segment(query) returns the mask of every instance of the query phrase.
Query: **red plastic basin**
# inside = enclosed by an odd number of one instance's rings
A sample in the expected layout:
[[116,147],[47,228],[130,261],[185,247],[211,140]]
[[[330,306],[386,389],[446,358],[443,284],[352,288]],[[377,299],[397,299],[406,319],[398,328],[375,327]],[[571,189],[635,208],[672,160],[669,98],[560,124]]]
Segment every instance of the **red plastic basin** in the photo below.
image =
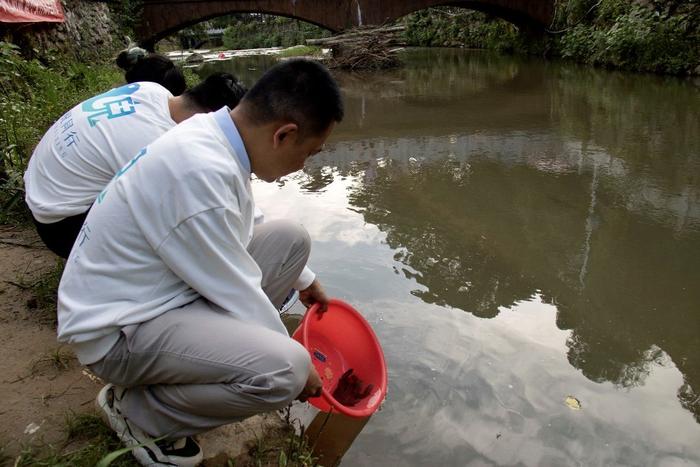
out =
[[[317,314],[318,304],[310,307],[298,329],[293,333],[293,338],[302,344],[310,353],[311,359],[323,382],[322,396],[308,399],[310,403],[324,412],[336,411],[351,417],[363,418],[372,415],[380,405],[386,395],[387,383],[387,372],[384,356],[378,340],[369,323],[350,305],[340,300],[331,299],[327,311],[321,315]],[[351,407],[343,405],[332,396],[341,376],[349,369],[353,369],[353,374],[361,379],[364,387],[369,384],[374,385],[371,393]]]

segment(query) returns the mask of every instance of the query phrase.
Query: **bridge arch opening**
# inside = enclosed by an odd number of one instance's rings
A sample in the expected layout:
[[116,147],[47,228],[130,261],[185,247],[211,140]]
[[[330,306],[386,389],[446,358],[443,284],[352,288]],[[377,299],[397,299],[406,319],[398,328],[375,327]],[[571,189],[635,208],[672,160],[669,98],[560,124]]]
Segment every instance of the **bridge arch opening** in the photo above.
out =
[[528,0],[388,0],[381,2],[370,0],[339,0],[335,2],[324,0],[240,0],[234,2],[225,2],[218,0],[143,0],[142,22],[137,28],[137,36],[142,44],[152,47],[158,40],[189,25],[228,14],[249,12],[262,13],[293,18],[311,23],[337,32],[346,30],[360,25],[382,25],[395,20],[412,12],[435,6],[445,6],[462,7],[485,12],[531,30],[542,30],[550,24],[554,14],[554,0],[546,0],[535,2]]
[[[249,16],[249,21],[252,25],[257,20],[262,23],[274,21],[278,19],[294,20],[298,24],[312,26],[318,30],[317,38],[326,35],[330,35],[333,31],[325,25],[315,22],[303,17],[281,13],[270,10],[247,10],[235,9],[231,10],[190,19],[181,22],[160,32],[150,35],[141,33],[139,41],[140,45],[149,50],[154,50],[155,46],[160,40],[177,35],[177,34],[201,24],[222,18],[230,18],[227,26],[233,26],[245,24],[246,20],[245,16]],[[256,46],[249,47],[231,47],[234,48],[255,48]],[[303,26],[300,28],[307,30],[301,32],[310,32]]]
[[538,38],[537,32],[533,35],[532,25],[507,15],[496,15],[493,10],[471,8],[463,5],[457,6],[449,4],[415,10],[400,18],[406,28],[404,32],[407,45],[423,47],[461,47],[481,49],[492,49],[508,53],[514,51],[523,40],[528,41],[527,37]]
[[544,25],[538,19],[531,16],[525,11],[511,8],[499,4],[479,1],[461,1],[437,0],[423,6],[411,9],[402,14],[400,18],[405,18],[413,14],[434,10],[440,11],[455,10],[470,11],[485,14],[492,18],[502,20],[511,24],[519,28],[530,29],[543,29]]

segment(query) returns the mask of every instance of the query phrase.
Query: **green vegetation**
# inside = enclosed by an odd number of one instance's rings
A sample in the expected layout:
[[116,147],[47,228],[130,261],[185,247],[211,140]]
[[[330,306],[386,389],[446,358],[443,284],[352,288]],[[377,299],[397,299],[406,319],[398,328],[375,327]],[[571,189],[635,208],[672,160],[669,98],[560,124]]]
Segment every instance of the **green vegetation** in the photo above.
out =
[[116,33],[122,36],[126,35],[132,37],[134,29],[141,14],[143,3],[141,0],[113,0],[107,3],[112,18],[118,27],[119,29]]
[[67,349],[62,347],[58,347],[55,349],[48,352],[42,357],[34,361],[31,366],[30,371],[31,375],[41,374],[47,370],[52,371],[61,371],[69,369],[76,360],[75,354]]
[[282,50],[279,54],[280,57],[287,57],[310,56],[317,55],[321,53],[321,47],[302,45],[298,45]]
[[[58,445],[38,446],[26,446],[14,462],[17,467],[29,466],[66,467],[93,467],[104,457],[110,453],[121,448],[121,443],[111,429],[105,425],[98,416],[91,414],[70,414],[66,417],[65,428],[65,440]],[[117,467],[136,466],[138,465],[131,456],[121,456],[110,465]]]
[[18,46],[0,41],[0,223],[16,223],[28,220],[26,209],[23,202],[24,192],[22,177],[32,151],[50,125],[68,109],[82,100],[109,88],[123,80],[120,71],[113,65],[88,65],[71,61],[64,61],[60,58],[28,59],[21,57]]
[[557,22],[563,26],[560,36],[555,42],[560,56],[585,63],[631,70],[673,74],[687,74],[693,72],[700,63],[700,4],[680,1],[662,1],[635,2],[627,0],[604,0],[596,4],[585,0],[570,0],[561,4],[559,8]]
[[301,44],[307,39],[327,36],[331,33],[326,30],[311,24],[287,18],[267,15],[251,14],[249,15],[239,15],[231,17],[229,24],[224,33],[223,39],[224,47],[232,49],[242,49],[280,46],[285,47]]
[[459,8],[448,7],[444,8],[432,8],[414,13],[406,17],[406,39],[409,45],[429,47],[460,47],[490,49],[507,52],[512,52],[520,49],[524,42],[517,28],[512,24],[500,19],[478,12]]
[[[313,456],[310,446],[304,437],[296,435],[290,424],[284,431],[258,439],[256,443],[249,451],[250,462],[240,464],[245,465],[291,467],[314,467],[318,465],[317,458]],[[229,464],[240,465],[234,460],[229,460]]]
[[406,39],[410,45],[425,46],[453,46],[492,49],[508,52],[536,53],[568,59],[588,64],[628,70],[680,75],[698,73],[700,60],[700,3],[680,0],[562,0],[557,2],[554,24],[542,37],[535,36],[501,19],[488,15],[454,7],[434,8],[411,14],[406,19]]
[[[117,467],[129,467],[139,465],[123,446],[112,430],[95,414],[77,414],[71,413],[66,417],[64,429],[65,439],[58,445],[26,446],[12,464],[17,467],[32,466],[59,467],[92,467],[96,465],[109,465]],[[317,459],[312,455],[310,447],[304,438],[295,434],[290,424],[283,428],[272,432],[265,436],[258,438],[248,452],[235,459],[227,459],[228,465],[234,466],[317,467]],[[3,460],[3,451],[0,451],[0,460]],[[9,456],[5,455],[4,460],[10,461]],[[112,458],[111,463],[104,462]]]
[[47,312],[51,322],[55,322],[56,317],[57,291],[65,264],[63,259],[57,258],[53,267],[41,273],[38,278],[30,278],[24,275],[18,277],[17,282],[12,283],[20,288],[31,292],[32,297],[27,303],[28,308]]

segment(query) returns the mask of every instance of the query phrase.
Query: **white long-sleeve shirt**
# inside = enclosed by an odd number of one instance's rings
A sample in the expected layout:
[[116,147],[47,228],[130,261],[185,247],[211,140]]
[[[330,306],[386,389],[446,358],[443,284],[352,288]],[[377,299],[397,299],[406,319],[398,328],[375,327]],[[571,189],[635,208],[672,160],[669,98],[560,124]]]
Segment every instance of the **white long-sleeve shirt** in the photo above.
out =
[[[226,108],[216,113],[195,115],[152,143],[120,170],[110,184],[98,195],[67,262],[58,293],[58,335],[60,341],[72,343],[82,364],[94,363],[105,355],[118,338],[121,327],[146,321],[202,297],[239,318],[287,334],[278,313],[261,288],[261,270],[246,249],[253,233],[254,208],[247,157],[237,153],[230,137],[222,128],[223,114],[237,135]],[[304,290],[313,280],[313,273],[304,272],[294,287]]]
[[118,170],[134,157],[139,150],[176,125],[170,114],[169,99],[173,96],[166,88],[152,82],[138,82],[116,88],[82,102],[70,110],[51,126],[35,149],[24,176],[26,195],[25,199],[35,218],[42,223],[54,223],[71,216],[81,214],[88,210],[97,196]]

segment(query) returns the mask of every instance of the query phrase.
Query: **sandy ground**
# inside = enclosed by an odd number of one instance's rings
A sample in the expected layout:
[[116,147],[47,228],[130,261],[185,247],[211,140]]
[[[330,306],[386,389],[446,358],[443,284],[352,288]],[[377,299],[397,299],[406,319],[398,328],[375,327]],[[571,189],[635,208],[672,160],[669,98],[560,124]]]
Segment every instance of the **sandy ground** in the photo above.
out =
[[[63,429],[66,417],[71,411],[79,412],[93,409],[91,403],[99,386],[83,373],[81,368],[68,350],[60,347],[55,335],[55,311],[32,308],[33,295],[31,291],[18,286],[30,283],[56,265],[56,256],[42,247],[41,242],[32,231],[0,228],[0,361],[0,445],[5,446],[6,455],[15,456],[24,445],[33,444],[57,443],[64,438]],[[62,357],[58,365],[54,364],[52,357],[57,351]]]
[[[58,257],[46,249],[33,231],[0,226],[0,447],[4,447],[4,454],[13,459],[28,445],[43,446],[62,442],[65,438],[66,417],[72,413],[94,412],[93,401],[102,383],[82,368],[68,348],[57,343],[55,329],[55,309],[44,310],[37,308],[31,291],[25,287],[55,266]],[[225,465],[228,457],[235,458],[245,454],[256,440],[273,433],[283,425],[280,419],[275,413],[251,418],[242,423],[219,428],[200,437],[207,458],[211,458],[207,465]],[[246,464],[238,461],[236,465]]]

